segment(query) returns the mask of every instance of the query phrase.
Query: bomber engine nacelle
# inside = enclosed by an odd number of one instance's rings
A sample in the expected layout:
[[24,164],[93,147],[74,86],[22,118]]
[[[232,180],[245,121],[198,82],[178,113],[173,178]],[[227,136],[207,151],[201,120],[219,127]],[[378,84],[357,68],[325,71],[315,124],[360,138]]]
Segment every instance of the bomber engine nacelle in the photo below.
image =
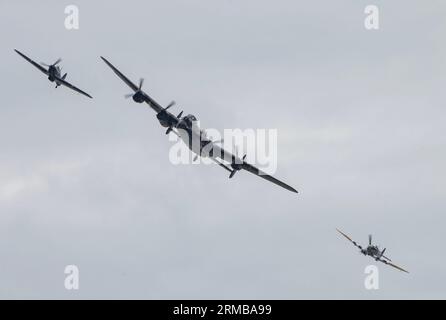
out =
[[144,95],[141,91],[137,91],[135,92],[137,93],[133,94],[132,98],[135,102],[140,103],[144,102]]
[[142,77],[139,81],[138,89],[133,93],[127,94],[126,93],[125,98],[129,98],[132,97],[132,98],[135,102],[140,103],[144,102],[145,98],[144,94],[141,89],[144,82],[144,80]]
[[156,116],[161,125],[168,128],[166,132],[166,134],[168,134],[175,128],[180,124],[181,117],[183,113],[183,111],[182,111],[178,114],[176,118],[178,121],[174,120],[170,114],[168,114],[167,110],[173,106],[175,105],[175,101],[172,101],[170,104],[161,111]]

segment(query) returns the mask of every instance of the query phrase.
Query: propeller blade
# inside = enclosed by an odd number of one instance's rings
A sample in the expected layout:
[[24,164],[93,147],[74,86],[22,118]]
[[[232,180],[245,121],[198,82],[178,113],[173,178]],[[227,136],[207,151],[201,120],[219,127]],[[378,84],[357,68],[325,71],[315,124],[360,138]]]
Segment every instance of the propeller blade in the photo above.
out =
[[178,119],[180,119],[183,113],[183,111],[181,111],[177,116]]
[[166,110],[170,108],[176,104],[176,103],[177,102],[173,101],[171,102],[170,102],[166,108],[163,110]]
[[141,90],[142,87],[144,82],[144,78],[140,78],[139,83],[139,88],[138,86],[139,90]]
[[55,66],[61,62],[63,60],[60,58],[58,59],[57,60],[54,64],[53,62],[53,66]]
[[244,161],[246,159],[247,155],[245,154],[242,159]]
[[132,93],[130,93],[123,96],[127,99],[130,98],[135,94]]
[[369,245],[372,245],[372,235],[369,235]]
[[166,131],[166,135],[168,135],[172,130],[172,129],[170,126]]
[[40,62],[41,65],[48,67],[50,67],[50,65],[43,62]]
[[232,172],[231,172],[229,177],[230,179],[235,175],[236,171],[237,170],[232,170]]

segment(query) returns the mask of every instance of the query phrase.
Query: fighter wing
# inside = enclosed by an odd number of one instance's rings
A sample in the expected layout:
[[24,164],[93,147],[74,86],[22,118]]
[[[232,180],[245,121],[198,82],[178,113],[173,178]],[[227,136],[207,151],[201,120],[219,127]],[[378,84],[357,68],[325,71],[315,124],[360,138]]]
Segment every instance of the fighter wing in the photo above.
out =
[[32,64],[42,72],[47,75],[48,75],[48,70],[46,69],[42,66],[26,56],[22,53],[16,49],[13,50],[26,60]]
[[[232,163],[240,163],[240,168],[252,173],[264,179],[282,187],[292,192],[298,193],[298,191],[292,187],[268,174],[241,159],[227,151],[223,148],[218,145],[214,144],[212,149],[213,153],[213,157]],[[227,170],[232,170],[228,166],[224,165],[220,162],[216,162]]]
[[338,229],[335,229],[348,240],[354,244],[352,245],[354,245],[360,249],[361,250],[363,250],[362,246],[358,244],[358,243],[353,240],[348,236],[344,233],[342,232]]
[[382,259],[379,259],[377,260],[383,263],[399,270],[406,273],[410,273],[408,271],[392,263]]
[[142,92],[144,96],[144,100],[154,111],[158,113],[165,109],[160,105],[158,103],[145,93],[135,84],[131,81],[115,67],[111,64],[108,60],[101,56],[101,59],[112,69],[114,73],[130,87],[134,92],[140,91]]
[[60,78],[56,78],[57,83],[59,83],[73,90],[90,98],[93,98],[89,94],[74,86],[68,82]]

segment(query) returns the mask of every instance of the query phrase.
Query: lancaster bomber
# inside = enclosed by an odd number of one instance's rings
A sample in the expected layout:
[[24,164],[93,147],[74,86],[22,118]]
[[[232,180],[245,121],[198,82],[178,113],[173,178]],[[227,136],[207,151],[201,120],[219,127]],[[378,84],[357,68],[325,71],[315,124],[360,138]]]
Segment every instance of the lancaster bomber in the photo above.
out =
[[167,129],[165,134],[173,133],[177,135],[189,148],[194,153],[198,156],[207,157],[229,172],[229,178],[231,178],[239,171],[243,169],[267,180],[292,192],[297,193],[296,189],[266,173],[245,161],[246,155],[241,158],[225,150],[220,144],[205,137],[205,133],[196,124],[198,119],[193,115],[189,115],[183,116],[183,110],[176,116],[167,110],[176,103],[172,102],[164,108],[141,89],[144,81],[142,78],[137,85],[131,81],[105,58],[100,58],[112,69],[114,73],[132,89],[133,93],[126,95],[127,98],[131,98],[138,103],[147,103],[157,114],[156,116],[161,125]]

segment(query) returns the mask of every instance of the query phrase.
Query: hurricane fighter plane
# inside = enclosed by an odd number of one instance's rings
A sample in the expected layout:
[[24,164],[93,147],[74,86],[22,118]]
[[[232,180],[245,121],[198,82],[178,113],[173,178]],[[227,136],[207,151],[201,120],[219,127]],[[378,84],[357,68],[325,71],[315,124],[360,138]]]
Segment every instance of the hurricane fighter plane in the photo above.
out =
[[37,63],[19,51],[15,49],[15,52],[19,54],[22,57],[33,65],[43,73],[48,76],[48,80],[56,84],[55,88],[58,88],[61,84],[77,92],[90,98],[93,98],[89,94],[85,92],[74,86],[65,80],[68,73],[61,75],[61,68],[57,65],[63,60],[59,58],[51,65],[44,63]]
[[131,81],[105,58],[100,58],[111,68],[113,72],[133,90],[133,93],[126,95],[126,98],[131,98],[138,103],[146,103],[156,112],[156,116],[161,125],[167,129],[166,134],[173,132],[183,141],[196,156],[208,157],[220,166],[229,172],[229,178],[231,178],[239,171],[243,169],[297,194],[297,190],[272,176],[267,174],[254,166],[245,161],[246,155],[241,158],[225,150],[220,144],[205,137],[205,133],[196,124],[198,119],[193,115],[189,115],[183,116],[183,110],[176,116],[167,110],[176,103],[172,102],[164,108],[141,89],[144,81],[142,78],[137,85]]
[[372,235],[369,235],[369,242],[368,247],[364,248],[340,230],[336,229],[338,232],[348,240],[353,243],[353,245],[360,249],[360,252],[366,256],[369,256],[378,261],[404,272],[409,273],[409,272],[402,268],[392,263],[391,259],[390,259],[384,255],[386,248],[382,250],[380,250],[378,246],[372,244]]

